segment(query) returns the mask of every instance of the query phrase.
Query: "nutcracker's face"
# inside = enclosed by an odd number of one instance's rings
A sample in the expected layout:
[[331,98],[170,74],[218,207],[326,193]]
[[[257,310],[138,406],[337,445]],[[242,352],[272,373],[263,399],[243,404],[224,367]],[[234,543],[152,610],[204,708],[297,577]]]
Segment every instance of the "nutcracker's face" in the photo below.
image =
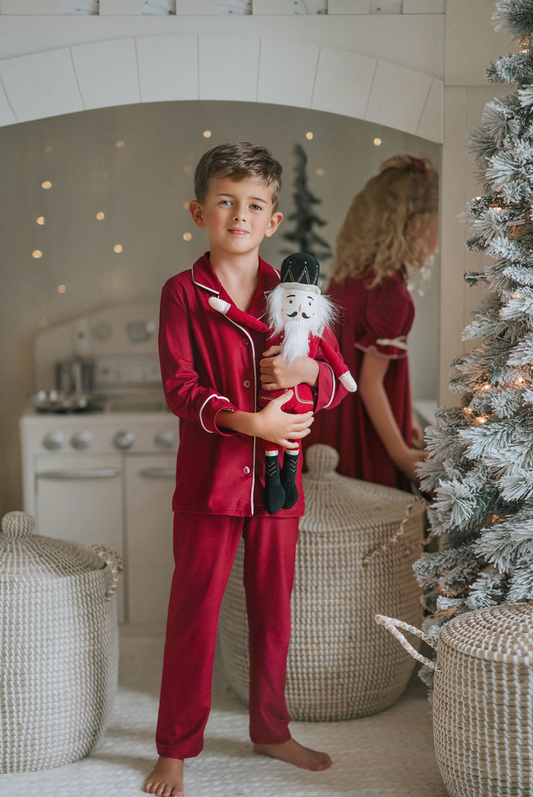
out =
[[289,322],[297,322],[308,328],[312,327],[317,309],[317,299],[319,294],[304,290],[296,289],[292,288],[284,288],[280,306],[283,322],[283,326]]

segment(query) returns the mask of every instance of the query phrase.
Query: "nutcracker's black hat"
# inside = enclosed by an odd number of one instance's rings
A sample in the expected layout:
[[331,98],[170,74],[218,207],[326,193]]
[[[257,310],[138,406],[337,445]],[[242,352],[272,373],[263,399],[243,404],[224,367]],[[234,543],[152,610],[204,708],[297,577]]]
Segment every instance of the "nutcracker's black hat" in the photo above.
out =
[[297,290],[308,290],[319,294],[321,289],[317,286],[320,266],[317,259],[311,255],[304,253],[296,253],[288,256],[281,265],[280,280],[284,287],[293,288]]

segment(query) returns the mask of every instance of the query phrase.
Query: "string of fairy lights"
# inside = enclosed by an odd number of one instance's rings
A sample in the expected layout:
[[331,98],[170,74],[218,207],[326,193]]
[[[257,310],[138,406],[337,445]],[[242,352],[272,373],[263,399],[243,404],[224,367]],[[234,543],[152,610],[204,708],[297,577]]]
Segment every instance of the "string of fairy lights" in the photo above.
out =
[[[44,256],[44,251],[41,249],[34,249],[31,254],[35,260],[41,260]],[[112,248],[115,254],[121,254],[124,250],[122,243],[115,243]],[[44,180],[41,184],[41,188],[47,191],[53,188],[51,180]],[[189,231],[185,231],[182,235],[182,239],[186,242],[190,242],[193,238],[193,233]],[[46,225],[46,217],[41,215],[36,218],[36,224],[42,227]],[[101,210],[95,214],[96,221],[104,221],[107,215]],[[57,293],[61,295],[66,293],[67,287],[63,283],[57,286]],[[193,172],[193,166],[189,164],[184,167],[184,174],[190,174]],[[315,134],[311,131],[305,132],[305,138],[309,141],[313,140]],[[204,138],[208,139],[212,137],[212,130],[204,130],[202,134]],[[116,146],[119,150],[125,147],[125,140],[117,140]],[[319,166],[316,170],[317,176],[321,177],[325,175],[325,170]],[[375,146],[380,146],[383,141],[379,138],[374,138],[373,142]],[[51,153],[53,149],[52,145],[48,145],[44,148],[46,153]],[[189,209],[189,201],[184,201],[183,206],[184,211]]]

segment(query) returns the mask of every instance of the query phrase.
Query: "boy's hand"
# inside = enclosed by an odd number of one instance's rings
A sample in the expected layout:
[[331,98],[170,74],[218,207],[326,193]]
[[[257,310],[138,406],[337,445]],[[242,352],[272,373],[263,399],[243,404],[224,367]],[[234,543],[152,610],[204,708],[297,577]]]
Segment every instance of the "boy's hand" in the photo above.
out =
[[241,411],[234,411],[223,410],[218,413],[219,425],[251,436],[260,437],[265,440],[288,449],[298,449],[298,444],[289,441],[301,439],[310,433],[310,427],[314,419],[312,411],[302,414],[292,414],[284,412],[282,407],[292,396],[292,390],[285,393],[269,402],[267,406],[259,412],[253,413]]
[[286,360],[281,354],[281,346],[272,346],[263,353],[263,358],[260,362],[260,376],[263,389],[269,391],[289,388],[299,384],[306,383],[315,388],[318,381],[319,367],[316,361],[308,357],[300,357],[289,366]]
[[257,435],[265,440],[288,449],[298,449],[298,443],[291,443],[290,440],[300,439],[310,434],[310,427],[314,419],[312,411],[302,414],[292,414],[284,412],[282,406],[293,396],[293,391],[289,390],[287,392],[269,402],[267,406],[255,415],[258,430]]

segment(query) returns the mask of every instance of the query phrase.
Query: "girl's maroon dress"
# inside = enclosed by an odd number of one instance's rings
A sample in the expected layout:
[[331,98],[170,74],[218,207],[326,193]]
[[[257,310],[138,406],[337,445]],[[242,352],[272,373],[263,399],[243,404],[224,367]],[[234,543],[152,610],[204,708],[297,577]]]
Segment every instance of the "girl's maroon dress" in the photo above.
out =
[[[414,303],[407,289],[406,270],[402,268],[375,286],[370,287],[374,275],[368,271],[357,278],[349,278],[339,283],[332,280],[328,291],[340,311],[340,317],[335,329],[342,357],[358,382],[365,352],[371,351],[390,361],[384,380],[384,386],[394,417],[406,443],[410,447],[412,438],[410,385],[408,365],[407,336],[414,321]],[[337,407],[317,414],[309,435],[305,439],[304,449],[316,443],[324,443],[336,448],[340,457],[338,472],[347,476],[409,491],[409,481],[392,461],[371,422],[358,392],[348,394]]]

